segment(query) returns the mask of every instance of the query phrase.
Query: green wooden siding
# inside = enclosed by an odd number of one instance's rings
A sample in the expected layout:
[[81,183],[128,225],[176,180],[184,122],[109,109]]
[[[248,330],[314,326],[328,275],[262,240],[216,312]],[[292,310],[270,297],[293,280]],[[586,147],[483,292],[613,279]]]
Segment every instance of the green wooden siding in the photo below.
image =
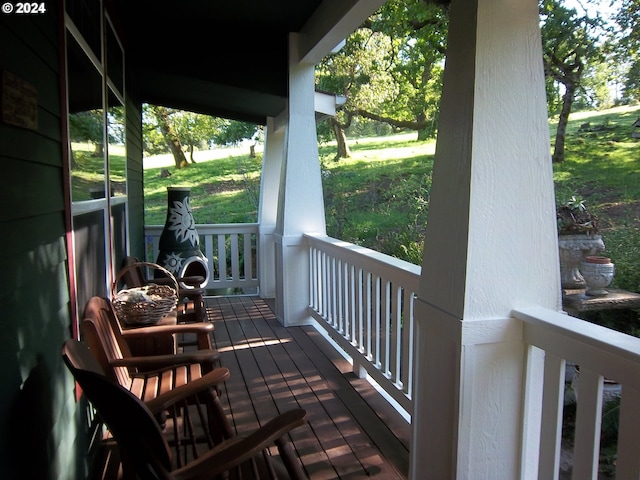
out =
[[129,82],[127,88],[126,114],[127,118],[127,177],[130,241],[131,255],[144,259],[144,206],[143,173],[142,118],[140,102],[135,101],[136,96],[135,85]]
[[63,340],[69,337],[71,328],[64,205],[60,86],[59,81],[59,28],[57,2],[45,2],[49,11],[43,15],[0,15],[0,69],[5,69],[33,85],[37,89],[38,123],[36,131],[0,124],[0,263],[2,270],[0,301],[3,307],[0,317],[0,380],[3,390],[0,400],[0,478],[77,479],[86,478],[88,460],[86,453],[88,441],[81,426],[82,404],[75,403],[74,384],[61,360],[60,349]]

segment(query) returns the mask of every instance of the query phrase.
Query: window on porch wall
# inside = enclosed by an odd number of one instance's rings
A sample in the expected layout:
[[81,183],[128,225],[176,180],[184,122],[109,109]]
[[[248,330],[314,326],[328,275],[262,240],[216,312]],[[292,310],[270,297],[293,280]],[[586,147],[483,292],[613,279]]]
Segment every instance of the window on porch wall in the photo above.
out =
[[124,105],[124,53],[110,18],[104,11],[100,1],[66,1],[65,34],[66,44],[68,129],[71,205],[73,227],[74,253],[71,266],[75,271],[76,311],[82,312],[86,301],[93,295],[108,296],[114,272],[126,254],[127,242],[126,131]]

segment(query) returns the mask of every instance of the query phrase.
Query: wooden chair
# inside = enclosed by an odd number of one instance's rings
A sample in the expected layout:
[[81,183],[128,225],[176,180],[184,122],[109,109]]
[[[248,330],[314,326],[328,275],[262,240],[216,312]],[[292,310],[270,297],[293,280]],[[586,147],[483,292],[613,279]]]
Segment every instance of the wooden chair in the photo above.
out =
[[111,305],[113,314],[110,318],[112,326],[118,336],[125,340],[131,353],[137,356],[172,353],[176,353],[178,348],[191,347],[200,350],[213,350],[211,336],[214,330],[214,324],[209,322],[177,323],[175,315],[170,314],[168,319],[163,319],[156,325],[124,329],[121,323],[117,318],[117,314]]
[[[169,321],[162,321],[157,325],[124,329],[121,324],[111,302],[107,300],[113,313],[109,318],[118,338],[126,340],[128,347],[122,349],[137,356],[158,354],[175,353],[177,346],[194,346],[199,350],[212,350],[211,335],[214,328],[213,323],[206,321],[202,322],[178,323],[175,315],[169,314]],[[86,309],[91,302],[102,301],[91,298],[87,304]],[[100,304],[97,308],[101,308],[105,305]]]
[[[114,311],[109,300],[102,297],[92,297],[86,305],[81,330],[89,348],[104,374],[111,381],[117,383],[145,402],[152,401],[167,392],[184,387],[194,381],[205,382],[204,378],[219,369],[220,353],[214,350],[200,350],[187,353],[137,356],[131,355],[127,342],[120,333]],[[178,432],[174,432],[174,442],[178,451],[183,443],[206,443],[210,446],[220,441],[225,434],[224,429],[220,424],[219,410],[217,406],[217,384],[211,384],[209,395],[202,395],[191,400],[197,401],[196,412],[204,433],[198,437],[193,430],[189,431],[185,440]],[[173,328],[186,329],[193,329],[195,324],[187,324],[155,328],[162,330]],[[170,417],[176,424],[180,419],[181,412],[173,411]],[[164,425],[165,417],[158,420]]]
[[[199,375],[213,370],[220,363],[220,353],[211,348],[210,334],[213,330],[213,325],[209,323],[154,326],[122,331],[110,301],[104,297],[94,296],[87,302],[80,327],[85,339],[104,370],[110,378],[128,388],[133,381],[130,373],[173,367],[177,365],[191,365],[189,375]],[[197,333],[199,350],[174,354],[134,356],[129,348],[127,337],[173,334],[178,332]]]
[[[300,409],[292,410],[280,415],[246,437],[228,436],[214,447],[182,466],[177,466],[172,457],[172,452],[154,416],[193,396],[197,396],[203,383],[206,394],[212,392],[203,379],[172,390],[145,403],[120,385],[110,381],[103,373],[100,366],[82,343],[72,339],[64,342],[62,352],[65,363],[89,400],[94,406],[118,443],[125,478],[156,479],[202,479],[229,478],[230,474],[241,474],[243,467],[249,465],[250,469],[243,478],[258,478],[259,471],[252,460],[261,458],[270,459],[267,449],[272,445],[276,445],[286,472],[291,479],[300,480],[306,477],[288,439],[288,432],[305,423],[306,412]],[[276,470],[272,465],[264,470],[270,478],[282,478],[276,475]],[[208,375],[227,369],[220,368]]]
[[[182,285],[178,290],[178,304],[176,310],[178,323],[187,322],[202,322],[206,320],[206,307],[204,301],[204,296],[205,290],[199,286],[204,282],[204,277],[199,276],[177,277],[178,286]],[[128,288],[144,286],[150,283],[163,284],[174,284],[169,278],[147,278],[144,271],[144,265],[136,257],[128,256],[124,258],[121,269],[126,269],[121,276],[125,284]]]

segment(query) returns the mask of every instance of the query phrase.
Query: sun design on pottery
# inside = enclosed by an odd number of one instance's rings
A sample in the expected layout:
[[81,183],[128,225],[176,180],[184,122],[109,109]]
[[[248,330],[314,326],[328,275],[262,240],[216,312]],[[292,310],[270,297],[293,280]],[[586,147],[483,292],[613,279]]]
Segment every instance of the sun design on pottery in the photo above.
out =
[[188,197],[182,202],[178,201],[174,201],[174,206],[169,209],[169,225],[168,229],[175,232],[176,239],[181,243],[186,241],[190,242],[193,247],[199,244],[198,235],[195,228],[195,223],[191,211],[189,198]]
[[164,263],[164,267],[172,273],[174,274],[178,274],[181,267],[182,267],[184,259],[182,258],[181,254],[177,253],[171,253],[166,256]]

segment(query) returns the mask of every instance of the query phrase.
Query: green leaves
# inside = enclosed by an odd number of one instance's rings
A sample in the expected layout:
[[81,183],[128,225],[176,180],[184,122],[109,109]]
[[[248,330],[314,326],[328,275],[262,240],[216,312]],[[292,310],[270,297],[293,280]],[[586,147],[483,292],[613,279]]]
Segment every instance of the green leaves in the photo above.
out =
[[218,145],[234,145],[245,139],[261,139],[261,130],[258,125],[201,114],[145,104],[143,108],[143,118],[145,150],[153,154],[166,151],[161,125],[157,112],[162,112],[162,118],[166,119],[171,130],[177,137],[182,145],[193,147],[209,146],[212,142]]
[[339,122],[346,126],[350,124],[353,117],[377,119],[396,127],[428,131],[430,136],[434,134],[442,83],[442,74],[447,32],[448,16],[443,8],[428,4],[422,0],[390,0],[365,22],[363,26],[347,38],[345,47],[338,53],[325,59],[316,69],[316,81],[318,89],[347,96],[347,103],[338,115]]
[[620,3],[619,9],[615,17],[615,21],[620,29],[620,39],[616,46],[618,61],[623,62],[629,66],[624,84],[624,95],[626,99],[636,99],[640,98],[640,0],[615,0]]

